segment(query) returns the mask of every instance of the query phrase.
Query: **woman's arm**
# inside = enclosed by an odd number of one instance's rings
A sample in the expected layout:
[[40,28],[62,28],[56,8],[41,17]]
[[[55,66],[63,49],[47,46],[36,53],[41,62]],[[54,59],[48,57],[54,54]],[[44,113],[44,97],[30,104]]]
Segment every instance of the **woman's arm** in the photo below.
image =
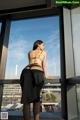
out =
[[28,63],[27,67],[30,67],[30,52],[28,52]]
[[28,53],[28,59],[30,65],[30,50]]
[[44,72],[45,78],[49,77],[47,76],[47,72],[46,61],[47,55],[45,51],[44,56],[44,58],[42,64],[42,65]]

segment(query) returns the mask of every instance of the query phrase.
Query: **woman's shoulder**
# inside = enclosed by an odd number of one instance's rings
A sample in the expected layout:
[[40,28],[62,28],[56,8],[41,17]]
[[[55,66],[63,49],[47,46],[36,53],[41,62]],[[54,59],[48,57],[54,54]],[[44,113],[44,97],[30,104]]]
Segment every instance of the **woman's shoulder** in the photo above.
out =
[[33,49],[32,51],[29,51],[28,54],[29,54],[33,53]]
[[34,51],[32,50],[33,51],[29,51],[28,54],[30,56],[34,54]]
[[43,54],[46,55],[47,55],[46,51],[44,50],[43,49]]

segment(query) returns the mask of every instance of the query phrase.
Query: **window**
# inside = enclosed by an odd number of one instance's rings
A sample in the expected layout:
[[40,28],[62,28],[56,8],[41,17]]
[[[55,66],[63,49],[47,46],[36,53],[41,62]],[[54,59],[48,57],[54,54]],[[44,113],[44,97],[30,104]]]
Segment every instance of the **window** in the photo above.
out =
[[80,54],[79,56],[80,52],[80,31],[79,33],[80,27],[80,7],[78,8],[77,8],[73,10],[72,11],[72,25],[73,39],[73,43],[74,55],[75,69],[75,76],[80,76],[80,61],[79,63],[80,59]]
[[79,116],[80,119],[80,84],[77,84],[76,87],[77,94],[77,98],[78,110],[79,114],[78,112]]
[[80,47],[80,35],[79,31],[80,25],[80,7],[76,7],[71,10],[70,10],[66,8],[64,8],[64,34],[65,32],[64,36],[65,40],[64,38],[65,48],[65,55],[66,71],[66,78],[69,78],[65,80],[68,80],[67,85],[67,103],[68,115],[68,119],[80,119],[80,102],[79,98],[80,99],[79,95],[80,91],[79,89],[80,89],[80,62],[79,63],[80,59],[79,54],[80,49],[79,45]]
[[7,62],[6,66],[5,79],[15,79],[20,77],[20,74],[22,70],[28,63],[28,57],[27,55],[28,51],[32,50],[33,44],[37,39],[40,39],[44,41],[47,54],[47,61],[48,75],[52,77],[55,76],[61,77],[60,76],[60,53],[59,32],[59,17],[57,16],[55,17],[37,18],[38,19],[23,20],[12,22],[11,27],[9,42],[8,53]]
[[[5,79],[10,79],[8,80],[14,79],[18,79],[20,78],[20,74],[22,70],[28,63],[28,55],[27,55],[30,50],[32,50],[33,44],[36,40],[40,39],[41,41],[42,39],[45,44],[45,48],[47,53],[47,62],[48,78],[52,80],[55,79],[56,81],[59,80],[60,76],[60,41],[59,20],[59,16],[50,16],[52,17],[47,17],[39,18],[24,20],[12,21],[11,24],[10,34],[9,38],[8,53],[6,66],[5,75]],[[45,85],[46,86],[42,89],[41,94],[42,110],[40,111],[47,112],[61,112],[61,87],[59,83],[55,84],[53,82],[51,83],[47,83],[46,81]],[[15,110],[17,110],[15,106],[15,102],[17,106],[17,104],[20,104],[20,99],[21,93],[20,86],[15,84],[13,85],[9,85],[5,84],[4,87],[3,94],[3,98],[2,109],[5,108],[9,110],[13,110],[12,107]],[[8,106],[9,104],[13,106],[14,107],[9,106],[9,108],[4,106]],[[22,110],[22,105],[18,110],[18,111]],[[14,93],[10,92],[14,90]],[[19,91],[15,90],[18,89]],[[12,102],[13,100],[13,104]]]

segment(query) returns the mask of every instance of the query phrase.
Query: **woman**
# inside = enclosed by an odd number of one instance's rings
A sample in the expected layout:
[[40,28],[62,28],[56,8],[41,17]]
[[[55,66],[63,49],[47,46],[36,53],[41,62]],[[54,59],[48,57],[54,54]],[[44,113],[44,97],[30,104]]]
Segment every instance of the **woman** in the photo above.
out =
[[[47,78],[46,67],[46,53],[44,49],[44,45],[43,41],[39,40],[38,39],[35,43],[34,41],[33,50],[28,53],[29,62],[29,66],[28,64],[27,66],[23,71],[21,75],[21,82],[23,81],[23,84],[21,84],[22,90],[22,94],[21,103],[23,103],[23,114],[24,120],[30,120],[30,103],[33,103],[33,112],[34,120],[39,120],[40,114],[40,92],[43,86],[44,82],[40,83],[42,84],[37,85],[36,82],[45,78]],[[24,79],[24,81],[22,80]]]

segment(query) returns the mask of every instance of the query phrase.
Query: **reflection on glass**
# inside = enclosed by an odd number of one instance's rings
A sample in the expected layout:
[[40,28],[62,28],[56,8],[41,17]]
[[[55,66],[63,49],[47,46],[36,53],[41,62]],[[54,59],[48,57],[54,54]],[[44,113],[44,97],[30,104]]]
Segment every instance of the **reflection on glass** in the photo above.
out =
[[[47,83],[49,84],[45,84],[44,88],[42,89],[41,93],[40,97],[41,95],[41,112],[54,112],[52,113],[57,112],[61,112],[61,88],[60,84],[51,84]],[[21,89],[19,84],[5,84],[4,87],[2,102],[1,110],[4,111],[22,111],[23,107],[23,104],[20,103],[21,99]],[[31,104],[31,112],[33,109],[33,104]]]
[[42,112],[61,112],[61,89],[60,84],[53,84],[47,83],[49,84],[45,84],[44,88],[42,89],[41,96],[42,110]]
[[1,31],[1,26],[2,24],[0,22],[0,33]]
[[22,110],[22,105],[20,103],[21,96],[21,92],[20,85],[18,84],[6,84],[4,85],[3,94],[2,103],[1,110],[3,111],[7,111],[18,110]]
[[76,76],[79,76],[80,74],[80,31],[79,33],[80,29],[80,7],[78,8],[77,8],[73,10],[72,11],[72,24],[73,38],[73,42],[74,54],[75,68],[75,72]]
[[76,85],[77,91],[76,89],[77,93],[77,100],[78,106],[79,118],[80,116],[80,85],[78,84]]
[[48,73],[49,77],[53,78],[53,76],[57,76],[60,77],[60,53],[59,32],[59,17],[57,16],[55,17],[48,17],[33,19],[28,20],[24,20],[16,21],[11,23],[11,27],[9,41],[8,54],[6,68],[5,75],[5,79],[11,79],[19,78],[20,74],[22,70],[28,63],[28,57],[27,55],[28,51],[32,50],[33,45],[34,41],[38,40],[39,39],[43,40],[44,44],[45,42],[45,47],[47,54],[47,65]]

